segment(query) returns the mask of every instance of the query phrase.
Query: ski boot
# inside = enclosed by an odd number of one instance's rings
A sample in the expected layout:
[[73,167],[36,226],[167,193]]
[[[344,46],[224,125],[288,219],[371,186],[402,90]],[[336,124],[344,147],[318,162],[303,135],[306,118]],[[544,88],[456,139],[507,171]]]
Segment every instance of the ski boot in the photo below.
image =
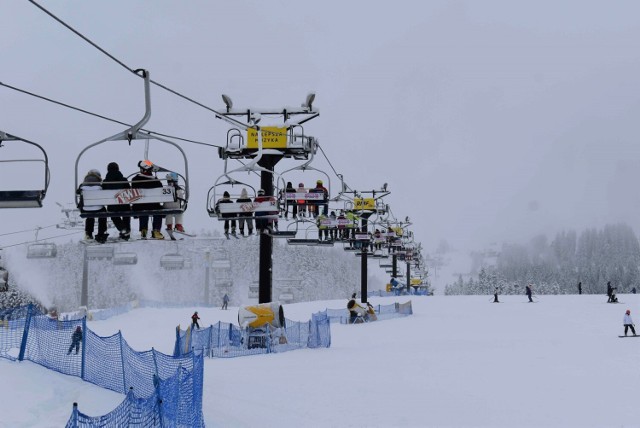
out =
[[108,235],[110,235],[107,233],[103,233],[105,234],[97,234],[95,237],[96,242],[103,244],[106,243]]
[[146,239],[147,237],[147,229],[142,229],[140,230],[141,238],[142,239]]
[[84,240],[89,241],[94,239],[93,235],[90,233],[85,233],[85,235]]
[[175,226],[175,230],[179,232],[185,233],[185,230],[182,224],[176,224]]
[[165,239],[164,235],[159,231],[157,230],[153,230],[152,232],[152,236],[150,236],[154,239],[161,240]]

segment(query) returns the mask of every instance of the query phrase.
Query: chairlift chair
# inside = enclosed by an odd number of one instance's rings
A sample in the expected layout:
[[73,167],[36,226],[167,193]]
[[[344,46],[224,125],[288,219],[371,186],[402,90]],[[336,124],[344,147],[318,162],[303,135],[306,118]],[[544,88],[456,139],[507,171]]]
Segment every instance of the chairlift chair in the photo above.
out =
[[[319,239],[319,230],[315,222],[308,220],[299,220],[295,223],[307,222],[311,224],[305,229],[304,238],[288,238],[286,242],[290,245],[320,246],[333,246],[335,241],[329,240],[321,240]],[[309,237],[309,233],[315,233],[318,237],[314,238]]]
[[177,270],[185,268],[185,257],[180,254],[176,253],[169,253],[161,256],[160,261],[160,266],[167,270]]
[[[178,214],[186,211],[189,195],[188,163],[185,153],[179,145],[169,140],[140,130],[148,121],[151,114],[149,72],[144,70],[136,70],[136,74],[140,74],[144,78],[145,98],[145,113],[143,117],[138,123],[126,130],[92,144],[81,151],[76,160],[75,167],[75,195],[76,205],[81,211],[81,218],[125,216],[133,217]],[[85,190],[79,189],[83,178],[79,174],[86,172],[79,170],[80,162],[86,152],[99,145],[106,143],[112,144],[119,141],[126,142],[130,146],[134,143],[145,143],[144,160],[149,159],[149,142],[158,142],[176,149],[181,156],[175,156],[168,160],[181,159],[183,163],[183,171],[171,171],[157,164],[151,166],[154,173],[163,172],[177,172],[179,179],[179,184],[184,190],[184,198],[179,198],[173,185],[168,183],[156,188],[141,188],[133,187],[129,181],[121,183],[124,188],[120,189],[95,189]],[[101,206],[104,208],[97,211],[82,210],[83,206]],[[141,204],[148,204],[141,210]],[[154,177],[160,181],[164,177]]]
[[[23,163],[27,164],[42,163],[44,171],[43,175],[44,181],[42,189],[30,190],[0,190],[0,208],[40,208],[47,192],[50,179],[50,173],[48,165],[48,158],[46,152],[40,145],[22,138],[0,131],[0,148],[4,147],[3,143],[10,142],[17,142],[31,145],[37,148],[42,154],[42,158],[26,159],[0,159],[0,163]],[[34,170],[28,169],[26,173],[29,176],[21,177],[23,176],[16,177],[19,183],[23,183],[25,178],[29,178],[35,175]],[[1,185],[4,187],[8,185],[8,180]]]
[[42,243],[33,243],[28,245],[27,250],[27,258],[32,259],[38,259],[57,258],[57,247],[55,243],[50,243],[44,242]]
[[138,261],[137,253],[133,252],[115,252],[113,258],[113,265],[136,265]]

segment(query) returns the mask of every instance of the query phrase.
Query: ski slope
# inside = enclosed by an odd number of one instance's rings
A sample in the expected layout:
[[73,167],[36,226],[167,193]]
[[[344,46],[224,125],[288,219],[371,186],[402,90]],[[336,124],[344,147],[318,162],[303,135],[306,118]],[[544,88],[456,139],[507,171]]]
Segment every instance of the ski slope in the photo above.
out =
[[[332,346],[327,349],[307,349],[278,354],[206,360],[203,409],[207,426],[233,427],[640,427],[640,338],[620,339],[623,313],[628,307],[640,322],[640,301],[637,295],[619,295],[622,304],[607,304],[605,295],[540,296],[537,304],[526,303],[526,296],[501,296],[502,304],[490,304],[491,296],[437,296],[412,298],[414,316],[360,325],[332,325]],[[6,389],[0,402],[0,427],[62,427],[71,413],[73,400],[78,402],[81,411],[95,416],[113,409],[123,396],[48,370],[29,362],[15,363],[0,359],[0,376]],[[89,327],[104,337],[121,330],[129,344],[139,350],[153,348],[171,354],[177,325],[187,323],[193,310],[198,310],[203,326],[219,321],[236,322],[237,307],[224,311],[204,308],[184,309],[139,309],[105,321],[89,322]],[[345,306],[347,299],[284,305],[287,318],[306,321],[314,311]],[[371,298],[372,303],[406,302],[409,297]]]

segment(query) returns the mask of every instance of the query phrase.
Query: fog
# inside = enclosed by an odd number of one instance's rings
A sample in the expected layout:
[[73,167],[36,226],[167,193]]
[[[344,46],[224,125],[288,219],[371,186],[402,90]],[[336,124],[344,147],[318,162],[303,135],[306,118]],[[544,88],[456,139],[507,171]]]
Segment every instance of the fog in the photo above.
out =
[[[223,111],[222,93],[230,95],[236,108],[278,108],[302,103],[309,92],[315,92],[320,116],[304,125],[306,133],[316,136],[332,165],[319,154],[313,165],[330,174],[336,186],[335,169],[354,190],[374,190],[388,182],[391,193],[385,200],[399,218],[411,217],[416,238],[431,252],[443,238],[460,251],[481,248],[493,242],[526,240],[537,234],[626,222],[638,230],[640,162],[637,122],[640,112],[640,48],[640,5],[634,1],[600,2],[582,1],[518,3],[506,1],[404,1],[376,5],[363,2],[260,2],[158,1],[62,2],[44,1],[39,3],[131,69],[149,69],[152,79],[213,109]],[[142,80],[61,25],[30,2],[2,2],[3,31],[0,82],[133,125],[142,117],[144,105]],[[75,184],[74,163],[82,148],[126,128],[0,86],[0,130],[42,144],[50,157],[51,183],[43,209],[2,210],[0,234],[54,224],[62,217],[56,203],[73,203]],[[210,112],[152,85],[152,115],[147,129],[214,145],[224,145],[228,125]],[[189,159],[192,193],[186,219],[188,229],[222,229],[206,212],[206,194],[225,166],[214,147],[180,142]],[[129,160],[121,169],[132,173],[143,152],[122,153],[114,145],[114,154],[98,158],[94,167],[106,172],[106,164],[117,157]],[[3,163],[2,183],[33,179],[33,171],[10,170]],[[32,234],[3,235],[1,246],[33,239]],[[40,237],[64,234],[54,227],[41,231]],[[308,173],[299,179],[311,184],[317,177]]]

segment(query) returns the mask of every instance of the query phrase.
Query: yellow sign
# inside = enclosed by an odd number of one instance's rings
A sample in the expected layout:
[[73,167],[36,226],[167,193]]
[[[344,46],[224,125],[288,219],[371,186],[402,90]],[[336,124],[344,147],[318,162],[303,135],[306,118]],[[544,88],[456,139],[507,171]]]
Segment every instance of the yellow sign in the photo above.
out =
[[[287,149],[287,129],[284,127],[261,127],[262,141],[262,147],[265,149],[273,148],[278,149]],[[247,148],[252,149],[259,149],[258,134],[258,130],[254,129],[247,129]]]
[[402,227],[391,227],[390,230],[393,230],[391,231],[395,232],[396,236],[400,237],[403,236],[403,231]]
[[376,208],[375,199],[373,198],[354,198],[354,210],[375,210]]
[[417,278],[411,278],[411,285],[414,286],[418,286],[422,284],[422,280]]

